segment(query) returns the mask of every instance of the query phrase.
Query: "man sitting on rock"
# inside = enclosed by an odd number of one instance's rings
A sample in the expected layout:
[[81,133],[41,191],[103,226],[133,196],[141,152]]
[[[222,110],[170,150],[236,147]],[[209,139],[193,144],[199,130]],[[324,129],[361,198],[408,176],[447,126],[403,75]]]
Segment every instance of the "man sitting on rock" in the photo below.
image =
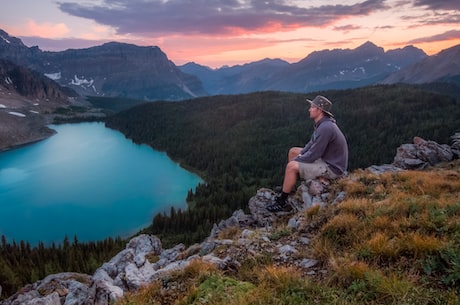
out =
[[335,179],[343,175],[347,169],[348,161],[348,147],[346,139],[342,132],[337,125],[333,115],[330,111],[333,104],[324,96],[316,96],[313,101],[306,99],[310,104],[309,112],[310,118],[314,120],[314,131],[309,142],[303,148],[299,147],[292,147],[289,151],[288,158],[288,162],[285,169],[285,174],[281,193],[276,198],[274,203],[267,206],[267,210],[271,212],[288,211],[293,208],[287,202],[288,195],[294,188],[296,184],[298,176],[305,180],[310,180],[319,177],[325,177],[331,179]]

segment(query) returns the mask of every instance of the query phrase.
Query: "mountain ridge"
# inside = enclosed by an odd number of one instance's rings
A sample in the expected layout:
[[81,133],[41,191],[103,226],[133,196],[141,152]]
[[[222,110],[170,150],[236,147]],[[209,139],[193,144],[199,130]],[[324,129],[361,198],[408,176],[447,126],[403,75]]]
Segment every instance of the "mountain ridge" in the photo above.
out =
[[60,52],[42,51],[37,47],[28,48],[18,39],[13,38],[0,29],[0,58],[8,59],[15,63],[47,75],[62,86],[70,87],[81,95],[107,96],[126,97],[150,101],[162,99],[167,100],[179,100],[199,96],[206,95],[199,80],[192,75],[184,74],[171,62],[160,48],[153,46],[139,46],[131,44],[116,42],[109,42],[99,46],[81,49],[70,49]]
[[447,49],[443,50],[437,54],[423,59],[408,66],[404,69],[393,74],[384,79],[381,83],[386,84],[400,83],[417,84],[440,82],[452,82],[460,85],[460,82],[455,80],[455,77],[459,78],[460,74],[460,44]]
[[[339,49],[315,51],[299,61],[291,64],[278,65],[271,67],[276,60],[267,61],[261,60],[252,64],[239,65],[234,67],[225,67],[218,69],[193,68],[194,64],[190,63],[178,67],[185,72],[194,73],[203,81],[203,85],[210,94],[223,94],[244,93],[256,91],[276,90],[292,92],[310,92],[331,89],[344,89],[360,87],[374,84],[396,71],[427,56],[423,51],[412,46],[393,50],[385,51],[371,42],[368,41],[354,49]],[[252,85],[249,90],[240,84],[248,84],[252,80]],[[258,63],[257,67],[260,71],[254,69],[255,63]]]
[[139,46],[116,42],[111,42],[98,46],[82,49],[70,49],[58,52],[42,51],[36,46],[28,48],[17,38],[11,37],[5,32],[0,30],[0,58],[5,58],[48,75],[61,85],[71,87],[83,96],[91,95],[113,97],[123,97],[148,101],[163,100],[182,100],[196,97],[223,94],[236,94],[270,90],[305,93],[331,89],[347,89],[377,84],[381,82],[392,83],[408,78],[395,77],[392,81],[391,76],[424,59],[438,57],[452,73],[448,74],[422,63],[417,70],[407,70],[411,75],[410,83],[421,83],[424,77],[437,71],[437,77],[427,78],[430,80],[459,83],[460,67],[455,64],[449,66],[449,62],[456,61],[455,57],[448,59],[444,52],[428,57],[424,51],[411,45],[401,48],[385,51],[368,40],[354,49],[327,49],[312,52],[297,62],[291,64],[279,59],[265,59],[241,65],[229,66],[214,69],[191,62],[177,67],[158,46]]

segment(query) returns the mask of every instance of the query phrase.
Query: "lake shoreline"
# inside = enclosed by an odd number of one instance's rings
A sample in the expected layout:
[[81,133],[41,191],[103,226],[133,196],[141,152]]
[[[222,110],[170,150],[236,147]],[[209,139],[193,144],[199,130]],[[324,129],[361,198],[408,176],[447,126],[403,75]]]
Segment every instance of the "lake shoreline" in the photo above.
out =
[[[61,242],[65,233],[69,237],[76,235],[80,241],[92,241],[113,237],[130,235],[146,228],[156,215],[169,211],[171,207],[178,208],[186,208],[188,191],[195,188],[203,180],[200,176],[185,169],[163,152],[157,151],[145,144],[135,144],[118,131],[108,128],[103,122],[89,123],[50,125],[53,130],[56,126],[57,135],[42,143],[19,145],[15,148],[1,153],[0,162],[0,202],[5,203],[0,205],[0,230],[9,240],[24,241],[34,244],[40,241],[47,244],[54,241]],[[54,228],[48,228],[42,223],[52,223]],[[92,223],[91,228],[83,224]],[[16,215],[14,221],[9,215]]]

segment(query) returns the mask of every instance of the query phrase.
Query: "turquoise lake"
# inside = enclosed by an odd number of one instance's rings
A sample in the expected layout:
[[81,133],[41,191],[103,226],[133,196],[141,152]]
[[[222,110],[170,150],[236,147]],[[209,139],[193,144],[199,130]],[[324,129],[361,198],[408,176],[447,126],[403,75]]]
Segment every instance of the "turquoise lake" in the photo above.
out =
[[164,153],[156,151],[145,145],[138,145],[125,138],[120,132],[106,128],[103,123],[81,123],[49,126],[58,133],[43,141],[10,151],[0,153],[0,235],[4,235],[9,242],[24,240],[35,246],[41,240],[47,245],[52,242],[61,243],[66,235],[71,241],[76,234],[79,241],[94,241],[117,236],[126,237],[149,225],[156,214],[162,212],[169,213],[171,207],[186,209],[186,193],[203,181],[198,176],[185,170],[175,163]]

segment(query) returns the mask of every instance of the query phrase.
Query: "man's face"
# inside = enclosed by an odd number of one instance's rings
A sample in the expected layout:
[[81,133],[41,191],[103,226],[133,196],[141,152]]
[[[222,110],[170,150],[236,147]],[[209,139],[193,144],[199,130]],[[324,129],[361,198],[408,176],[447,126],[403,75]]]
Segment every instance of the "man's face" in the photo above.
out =
[[310,118],[314,120],[315,120],[321,115],[322,111],[318,107],[311,105],[309,109]]

